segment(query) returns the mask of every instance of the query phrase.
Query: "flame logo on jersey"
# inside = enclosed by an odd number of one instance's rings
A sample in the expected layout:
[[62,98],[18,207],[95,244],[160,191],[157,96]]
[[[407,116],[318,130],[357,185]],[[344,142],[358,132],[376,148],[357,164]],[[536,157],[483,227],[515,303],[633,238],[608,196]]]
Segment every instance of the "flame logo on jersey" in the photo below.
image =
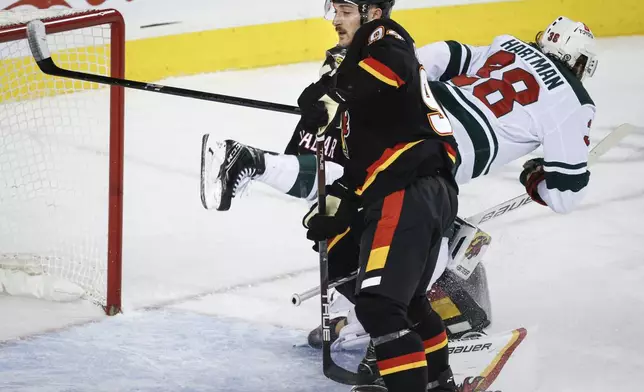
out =
[[342,150],[344,155],[346,159],[350,159],[349,150],[346,139],[350,136],[350,119],[348,111],[344,111],[341,116],[341,130],[340,134],[341,136]]

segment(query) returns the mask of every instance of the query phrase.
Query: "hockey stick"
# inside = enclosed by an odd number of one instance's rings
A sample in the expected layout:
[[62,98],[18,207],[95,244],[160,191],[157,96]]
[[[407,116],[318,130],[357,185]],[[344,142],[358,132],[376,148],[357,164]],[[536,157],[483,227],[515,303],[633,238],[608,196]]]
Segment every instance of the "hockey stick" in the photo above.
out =
[[[630,124],[622,124],[603,139],[589,152],[588,165],[596,164],[597,160],[627,136],[634,132],[644,132],[643,128],[634,126]],[[475,226],[503,215],[507,212],[512,211],[532,202],[531,198],[526,194],[521,195],[481,212],[464,220]],[[320,287],[314,287],[299,294],[296,293],[292,295],[291,301],[294,306],[300,306],[301,303],[315,296],[320,293]],[[356,278],[356,271],[350,275],[332,282],[328,287],[333,288],[350,281]]]
[[[329,287],[328,260],[328,240],[319,241],[320,287],[321,315],[322,337],[322,356],[323,372],[326,377],[336,382],[348,385],[357,385],[359,381],[357,373],[351,372],[341,367],[334,362],[331,356],[331,340],[328,289]],[[318,192],[318,214],[326,214],[326,177],[324,148],[325,136],[324,132],[318,132],[316,139],[317,188]]]
[[299,115],[300,111],[299,107],[270,102],[225,95],[148,83],[81,72],[63,69],[57,66],[51,57],[47,42],[46,27],[42,21],[36,20],[27,23],[27,36],[31,52],[38,66],[43,73],[54,76],[68,78],[97,83],[171,95],[241,106],[278,112]]
[[[291,298],[291,303],[295,306],[300,306],[302,302],[307,300],[319,294],[320,294],[320,288],[321,287],[317,286],[312,288],[301,293],[294,293]],[[331,281],[328,285],[328,289],[333,289],[356,278],[357,274],[357,270],[348,275],[348,276]]]
[[[525,194],[515,197],[466,219],[466,221],[475,226],[501,216],[510,211],[513,211],[527,204],[533,203],[530,195]],[[622,124],[605,137],[589,152],[588,163],[589,166],[596,163],[599,158],[616,145],[624,138],[631,133],[637,131],[644,132],[644,129],[628,124]]]

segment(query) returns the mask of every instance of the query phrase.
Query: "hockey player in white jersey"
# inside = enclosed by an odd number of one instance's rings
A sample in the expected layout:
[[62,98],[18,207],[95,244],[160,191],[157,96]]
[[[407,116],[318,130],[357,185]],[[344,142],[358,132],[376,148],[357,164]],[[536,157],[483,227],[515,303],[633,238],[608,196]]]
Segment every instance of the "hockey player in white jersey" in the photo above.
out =
[[594,36],[586,25],[560,16],[537,36],[535,44],[526,43],[510,35],[497,36],[490,46],[475,47],[451,41],[431,44],[418,50],[418,55],[428,74],[432,91],[447,113],[454,130],[461,160],[457,173],[457,181],[461,184],[526,155],[541,145],[545,157],[526,161],[520,180],[533,200],[561,213],[569,212],[582,200],[589,177],[587,163],[590,127],[595,114],[595,106],[582,84],[583,79],[593,75],[597,66],[594,50]]

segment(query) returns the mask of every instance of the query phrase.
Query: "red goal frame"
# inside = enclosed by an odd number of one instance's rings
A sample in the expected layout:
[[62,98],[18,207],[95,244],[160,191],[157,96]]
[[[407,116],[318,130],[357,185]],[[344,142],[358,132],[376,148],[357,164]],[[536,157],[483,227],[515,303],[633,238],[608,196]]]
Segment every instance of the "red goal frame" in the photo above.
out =
[[[109,203],[108,210],[107,299],[103,307],[107,315],[114,315],[121,312],[122,261],[123,203],[124,143],[124,88],[116,86],[110,86],[110,110],[109,165]],[[117,78],[125,78],[125,25],[123,17],[117,10],[109,9],[84,11],[61,16],[42,18],[48,34],[57,33],[106,24],[110,24],[110,76]],[[26,24],[16,24],[0,27],[0,43],[26,39]]]

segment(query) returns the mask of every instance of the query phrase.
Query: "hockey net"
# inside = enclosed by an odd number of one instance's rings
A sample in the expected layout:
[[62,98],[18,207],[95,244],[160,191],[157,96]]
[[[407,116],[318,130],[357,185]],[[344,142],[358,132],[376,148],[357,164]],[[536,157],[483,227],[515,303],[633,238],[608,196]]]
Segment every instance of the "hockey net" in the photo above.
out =
[[116,10],[105,10],[80,12],[39,10],[27,12],[0,12],[0,294],[23,295],[52,300],[69,300],[84,298],[104,307],[108,315],[120,312],[122,227],[123,139],[123,116],[124,94],[122,88],[101,86],[92,83],[46,76],[39,70],[30,53],[26,37],[26,23],[37,18],[45,22],[52,58],[62,68],[124,78],[124,24],[121,16]]

